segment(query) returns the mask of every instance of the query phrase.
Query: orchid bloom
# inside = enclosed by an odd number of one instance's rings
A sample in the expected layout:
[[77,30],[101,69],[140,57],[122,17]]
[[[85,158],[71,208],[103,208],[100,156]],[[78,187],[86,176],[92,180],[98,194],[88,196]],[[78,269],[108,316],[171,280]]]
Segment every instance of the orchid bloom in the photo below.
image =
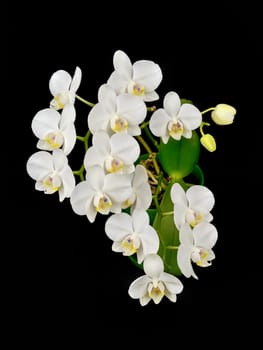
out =
[[159,304],[163,297],[166,296],[171,302],[176,302],[177,298],[177,294],[181,293],[183,289],[183,285],[180,280],[176,277],[168,273],[164,272],[164,265],[162,260],[160,256],[156,254],[150,254],[145,257],[143,265],[144,267],[145,275],[142,276],[133,281],[129,288],[128,292],[131,297],[135,299],[139,299],[141,305],[143,306],[149,303],[150,300],[152,299],[155,304]]
[[88,219],[91,223],[95,221],[96,216],[98,212],[104,215],[108,215],[111,212],[116,213],[121,212],[121,205],[123,201],[130,196],[131,192],[130,176],[121,174],[105,174],[103,169],[97,165],[88,170],[85,181],[78,183],[71,195],[70,201],[74,212],[79,215],[86,215]]
[[149,125],[151,131],[156,137],[161,137],[163,142],[166,144],[171,136],[174,140],[180,140],[182,136],[189,139],[192,137],[192,130],[193,130],[200,126],[202,119],[201,113],[198,108],[191,104],[187,103],[182,104],[179,97],[177,93],[171,91],[166,94],[164,98],[163,104],[163,108],[158,109],[152,114]]
[[126,92],[133,95],[141,97],[144,101],[148,102],[158,100],[159,97],[155,90],[159,85],[162,79],[162,73],[160,68],[158,64],[154,63],[153,61],[145,60],[136,61],[133,65],[130,60],[127,54],[120,50],[115,52],[113,59],[114,71],[108,80],[108,84],[119,94]]
[[117,96],[116,92],[107,84],[103,84],[99,89],[98,94],[98,102],[90,111],[88,118],[88,126],[92,134],[99,130],[104,130],[109,134],[125,132],[133,136],[142,134],[139,125],[146,118],[147,111],[145,103],[141,100],[132,95],[125,93]]
[[32,121],[32,128],[33,132],[39,139],[37,147],[42,150],[48,150],[50,151],[61,147],[66,156],[70,153],[74,146],[76,141],[76,132],[74,123],[75,119],[75,109],[71,104],[66,105],[61,114],[57,111],[53,109],[49,108],[41,110],[35,115]]
[[201,267],[206,267],[211,265],[211,260],[215,259],[215,255],[212,249],[216,242],[218,237],[217,231],[214,225],[206,222],[201,222],[192,229],[188,223],[185,223],[181,228],[179,234],[180,246],[179,244],[177,257],[178,265],[181,271],[185,277],[191,277],[198,278],[194,271],[192,266],[192,262]]
[[56,110],[63,109],[65,105],[69,103],[74,105],[76,93],[78,89],[81,81],[82,73],[80,68],[76,67],[73,77],[68,73],[64,70],[59,70],[54,73],[51,77],[49,83],[49,88],[51,93],[54,97],[50,103],[50,107]]
[[42,191],[46,194],[52,194],[58,191],[59,197],[61,203],[65,198],[70,196],[75,186],[75,179],[72,171],[68,164],[68,160],[62,150],[58,149],[59,150],[54,150],[52,154],[48,152],[44,151],[40,151],[33,154],[28,160],[26,166],[28,174],[37,182],[35,186],[36,190]]
[[88,149],[85,155],[84,161],[84,165],[87,170],[91,167],[97,165],[101,166],[107,173],[112,173],[129,174],[134,172],[135,168],[134,163],[139,156],[140,152],[140,148],[138,143],[135,138],[125,133],[121,133],[115,134],[110,137],[105,131],[97,131],[93,136],[92,142],[93,146]]
[[106,222],[105,227],[105,231],[107,236],[114,241],[111,249],[116,252],[122,252],[124,256],[129,256],[135,253],[137,254],[137,261],[141,264],[147,254],[157,253],[159,246],[159,238],[154,228],[149,223],[149,217],[146,211],[142,209],[135,209],[131,216],[126,213],[113,214]]
[[179,231],[181,227],[186,221],[193,227],[202,221],[211,222],[213,218],[212,214],[210,212],[214,206],[215,200],[213,193],[206,187],[201,185],[193,185],[185,192],[181,185],[178,183],[174,183],[171,189],[171,199],[174,204],[174,221],[176,226]]
[[130,197],[123,203],[122,208],[126,208],[130,207],[130,211],[132,212],[135,208],[140,208],[146,210],[150,207],[152,200],[152,196],[151,187],[148,181],[148,176],[146,170],[142,165],[138,164],[135,168],[135,172],[132,175],[131,183],[132,189],[132,193]]

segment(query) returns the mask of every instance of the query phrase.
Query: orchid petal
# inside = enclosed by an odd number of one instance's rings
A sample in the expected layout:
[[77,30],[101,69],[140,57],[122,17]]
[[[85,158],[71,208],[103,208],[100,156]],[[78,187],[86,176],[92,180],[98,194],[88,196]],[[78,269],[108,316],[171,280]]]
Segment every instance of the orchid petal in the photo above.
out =
[[64,140],[63,146],[62,148],[65,154],[66,155],[67,155],[71,152],[75,145],[77,137],[74,123],[71,123],[67,125],[63,132]]
[[211,224],[206,222],[201,222],[195,226],[193,230],[193,234],[195,245],[195,246],[202,247],[207,249],[211,249],[215,244],[217,240],[218,236],[218,234],[217,230],[214,225]]
[[106,222],[105,225],[105,231],[107,236],[114,241],[121,241],[125,238],[124,237],[132,233],[133,231],[132,223],[132,219],[131,216],[126,213],[118,213],[120,214],[115,214],[109,217]]
[[179,232],[179,237],[180,243],[186,245],[184,246],[192,247],[194,243],[194,241],[192,229],[191,229],[189,224],[187,223],[185,223],[181,228]]
[[53,160],[51,154],[47,152],[43,151],[39,151],[30,156],[30,157],[27,162],[26,167],[28,174],[35,180],[39,181],[41,180],[52,172],[54,171],[53,164]]
[[58,171],[59,172],[61,172],[68,163],[68,159],[67,157],[61,149],[57,149],[52,152],[53,159],[54,169]]
[[99,166],[95,166],[91,168],[89,168],[89,170],[87,173],[87,180],[89,183],[92,189],[96,192],[102,191],[103,189],[104,182],[106,178],[103,169]]
[[118,95],[125,92],[128,84],[129,83],[129,79],[127,79],[118,72],[116,71],[114,71],[110,76],[107,82],[107,83],[110,87],[114,89],[114,90]]
[[99,131],[98,131],[94,134],[92,139],[92,143],[94,147],[97,151],[102,157],[105,157],[110,154],[111,150],[110,138],[108,134],[105,131],[101,130]]
[[160,68],[159,65],[151,61],[145,60],[139,60],[141,61],[136,61],[133,65],[133,81],[134,81],[145,87],[145,90],[150,91],[152,91],[156,89],[159,85],[162,79],[162,73]]
[[186,246],[183,244],[181,244],[178,249],[177,258],[177,262],[180,269],[183,275],[188,278],[192,276],[197,279],[198,279],[192,267],[191,261],[191,257],[192,247]]
[[113,88],[106,84],[104,84],[100,86],[98,93],[98,99],[100,103],[102,103],[104,109],[107,113],[111,114],[115,114],[116,112],[116,93]]
[[161,137],[168,136],[169,139],[168,130],[168,124],[171,119],[164,109],[160,108],[155,111],[150,118],[149,127],[154,136]]
[[95,166],[99,166],[99,167],[103,168],[104,164],[105,157],[100,153],[98,151],[95,147],[90,147],[86,152],[84,159],[84,166],[86,170],[87,170]]
[[193,130],[200,126],[202,120],[202,116],[201,113],[198,109],[198,108],[191,104],[186,103],[182,105],[179,112],[177,116],[183,123],[187,130]]
[[146,91],[143,97],[143,100],[146,102],[150,102],[155,101],[159,99],[159,97],[158,93],[157,93],[154,91],[148,92]]
[[178,183],[174,183],[171,188],[171,190],[170,194],[172,202],[177,204],[181,204],[183,206],[187,207],[188,203],[187,202],[186,194],[184,190],[180,184]]
[[149,223],[149,217],[146,211],[145,211],[141,209],[136,209],[138,210],[134,210],[132,215],[134,231],[135,232],[139,234],[144,232],[144,230],[148,227]]
[[159,278],[162,273],[163,273],[164,269],[164,265],[162,260],[160,256],[156,254],[150,254],[146,256],[144,260],[144,270],[147,275],[152,278]]
[[122,202],[129,198],[131,194],[131,187],[130,178],[128,175],[118,174],[107,174],[105,177],[104,187],[104,191],[115,201],[118,202]]
[[112,136],[110,141],[111,143],[111,152],[113,156],[116,155],[121,160],[127,164],[133,163],[136,161],[140,154],[140,148],[138,142],[131,135],[124,133],[117,133]]
[[66,198],[70,197],[75,186],[75,178],[71,169],[69,166],[66,166],[60,174],[62,179],[63,187],[64,191],[64,195]]
[[[146,256],[150,254],[157,254],[159,247],[159,237],[157,233],[153,227],[152,226],[148,226],[144,231],[140,233],[140,236],[143,248],[143,255]],[[141,263],[141,261],[137,261],[140,263]]]
[[166,94],[164,98],[163,105],[165,110],[168,114],[168,115],[172,117],[176,117],[179,111],[181,106],[181,102],[179,97],[177,93],[172,91]]
[[80,85],[82,76],[82,72],[80,68],[77,66],[74,73],[71,84],[70,83],[70,88],[69,90],[75,94],[78,89]]
[[119,50],[115,52],[113,58],[113,65],[115,70],[128,81],[131,79],[132,71],[132,64],[127,54],[120,50]]
[[148,276],[144,275],[132,282],[128,290],[128,294],[134,299],[140,298],[147,294],[148,293],[147,289],[150,282],[150,278]]
[[175,204],[174,207],[174,222],[176,226],[176,227],[179,231],[183,224],[185,224],[186,220],[187,207],[184,206],[180,204]]
[[187,198],[189,202],[189,207],[193,209],[198,208],[205,212],[209,212],[213,207],[215,203],[215,199],[213,194],[207,187],[199,185],[193,185],[187,190],[186,195]]
[[117,115],[123,118],[124,118],[132,125],[140,124],[145,118],[147,113],[147,109],[145,103],[141,99],[136,96],[129,94],[125,93],[118,96],[116,101],[117,103]]
[[70,83],[71,85],[72,78],[70,74],[64,70],[57,70],[51,77],[49,83],[49,88],[52,95],[55,96],[62,92],[67,91],[69,91]]
[[101,103],[97,103],[90,111],[88,117],[88,126],[92,134],[93,134],[98,130],[107,130],[109,126],[109,122],[111,117],[107,111],[106,111]]
[[164,272],[163,273],[161,277],[161,280],[164,282],[165,286],[169,293],[173,294],[177,294],[181,293],[183,289],[183,285],[181,281],[176,277],[168,273]]
[[66,128],[68,124],[74,123],[76,116],[76,112],[75,108],[73,104],[68,103],[68,104],[65,105],[64,108],[61,113],[60,129],[62,129],[62,130]]
[[58,127],[61,117],[60,113],[53,109],[47,108],[46,109],[40,110],[34,117],[31,125],[33,133],[40,139],[44,139],[48,133],[53,132],[58,130]]

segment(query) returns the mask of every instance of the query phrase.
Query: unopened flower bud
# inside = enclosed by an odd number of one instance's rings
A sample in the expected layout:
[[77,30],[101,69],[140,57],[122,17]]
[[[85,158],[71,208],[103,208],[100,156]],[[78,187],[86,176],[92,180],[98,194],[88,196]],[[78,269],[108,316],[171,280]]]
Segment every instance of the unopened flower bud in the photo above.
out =
[[218,104],[212,112],[211,115],[212,120],[217,124],[220,125],[227,125],[233,123],[235,114],[236,114],[236,109],[233,107],[227,104]]
[[210,152],[214,152],[216,149],[216,142],[214,137],[210,134],[206,134],[202,136],[200,140],[201,144]]

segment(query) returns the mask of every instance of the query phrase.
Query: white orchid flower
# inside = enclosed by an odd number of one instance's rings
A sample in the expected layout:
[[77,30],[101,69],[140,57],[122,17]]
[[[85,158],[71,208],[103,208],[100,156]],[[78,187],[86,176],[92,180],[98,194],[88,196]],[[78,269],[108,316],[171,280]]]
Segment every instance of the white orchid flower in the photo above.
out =
[[168,273],[164,272],[164,265],[162,260],[160,256],[156,254],[150,254],[145,257],[144,262],[144,270],[146,275],[144,275],[136,279],[130,286],[128,292],[131,297],[135,299],[139,299],[141,305],[143,306],[149,303],[150,300],[152,299],[155,304],[159,304],[163,297],[166,296],[171,302],[176,302],[177,298],[177,294],[181,293],[183,289],[183,285],[180,280],[176,277]]
[[171,189],[171,199],[174,204],[174,221],[178,231],[184,223],[187,222],[193,227],[202,221],[211,222],[213,218],[212,214],[210,212],[214,206],[215,200],[213,193],[206,187],[201,185],[193,185],[185,192],[181,185],[179,183],[175,183]]
[[132,95],[125,93],[117,96],[116,92],[107,84],[103,84],[99,89],[98,94],[98,102],[90,111],[88,118],[88,125],[92,134],[99,130],[104,130],[109,134],[125,132],[133,136],[142,134],[139,125],[146,117],[147,111],[145,103],[141,100]]
[[176,140],[180,140],[182,136],[188,139],[192,137],[192,130],[193,130],[200,126],[202,119],[201,113],[198,108],[191,104],[187,103],[182,104],[179,97],[177,93],[171,91],[166,94],[164,98],[163,105],[164,108],[157,109],[152,115],[150,120],[149,127],[151,131],[155,136],[160,137],[165,144],[167,143],[170,137]]
[[126,213],[113,214],[106,222],[105,227],[105,231],[108,237],[113,240],[112,250],[116,252],[122,252],[124,256],[129,256],[135,253],[137,254],[137,262],[141,264],[147,254],[157,253],[159,246],[159,237],[155,230],[149,223],[149,217],[146,211],[142,209],[135,209],[131,216]]
[[191,277],[198,278],[194,271],[192,266],[192,262],[201,267],[206,267],[211,265],[211,260],[215,259],[215,255],[212,249],[216,242],[218,237],[218,234],[215,226],[210,223],[205,222],[201,222],[192,229],[188,223],[185,223],[181,228],[179,234],[180,246],[179,244],[177,257],[178,265],[181,271],[185,277]]
[[149,183],[148,182],[148,176],[146,170],[142,165],[138,164],[135,168],[135,172],[132,175],[131,183],[132,189],[132,193],[130,197],[123,203],[122,208],[126,208],[130,207],[131,213],[135,208],[140,208],[145,210],[149,208],[151,204],[152,200],[152,196],[151,187]]
[[71,152],[75,144],[76,140],[76,132],[74,123],[75,119],[75,109],[71,104],[66,105],[61,114],[57,111],[50,108],[44,109],[38,112],[34,117],[32,121],[32,128],[33,132],[39,139],[36,147],[42,150],[47,150],[51,151],[55,149],[62,148],[63,152],[67,155]]
[[125,133],[121,133],[115,134],[110,137],[105,131],[97,131],[93,136],[92,142],[93,146],[88,149],[85,155],[84,161],[84,165],[87,170],[91,167],[98,165],[102,167],[107,173],[112,173],[129,174],[134,172],[135,168],[134,163],[139,156],[140,152],[140,148],[138,143],[135,138]]
[[35,186],[36,190],[42,191],[46,194],[52,194],[58,191],[59,197],[61,203],[65,198],[70,196],[75,186],[75,179],[72,171],[68,164],[68,160],[62,150],[58,149],[59,150],[54,150],[52,154],[48,152],[44,151],[40,151],[33,154],[28,160],[26,166],[28,174],[37,182]]
[[96,216],[98,212],[104,215],[108,215],[110,212],[117,213],[121,212],[121,203],[130,196],[131,192],[130,176],[121,174],[105,174],[103,169],[98,166],[94,166],[87,171],[86,181],[83,181],[77,184],[71,196],[70,201],[74,212],[79,215],[86,215],[88,219],[91,223],[95,221]]
[[108,80],[108,84],[119,94],[127,92],[136,96],[140,96],[143,100],[148,102],[158,100],[159,97],[155,90],[159,85],[162,79],[162,73],[160,68],[158,64],[154,63],[153,61],[145,60],[136,61],[133,66],[127,54],[120,50],[115,52],[113,59],[114,71]]
[[80,68],[76,67],[73,77],[65,70],[59,70],[52,74],[49,83],[49,88],[51,93],[54,97],[50,103],[50,107],[56,110],[63,109],[65,105],[69,103],[74,105],[76,93],[78,89],[81,81],[82,73]]

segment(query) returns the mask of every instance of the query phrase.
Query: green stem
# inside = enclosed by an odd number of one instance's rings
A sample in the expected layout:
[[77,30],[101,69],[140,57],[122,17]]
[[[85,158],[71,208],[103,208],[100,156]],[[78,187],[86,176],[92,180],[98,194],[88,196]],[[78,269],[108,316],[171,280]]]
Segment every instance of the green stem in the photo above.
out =
[[205,134],[203,131],[203,127],[206,126],[210,126],[210,123],[206,122],[205,122],[202,121],[199,128],[200,130],[201,135],[204,136]]
[[148,138],[157,149],[158,151],[159,149],[159,144],[152,135],[147,126],[146,127],[145,125],[144,130]]
[[206,113],[215,109],[215,107],[211,107],[201,112],[202,115]]
[[140,127],[142,131],[149,123],[149,121],[144,122]]
[[81,181],[84,181],[84,173],[85,167],[84,169],[84,164],[82,164],[81,168],[79,170],[73,171],[73,174],[77,176],[79,176]]
[[161,213],[160,206],[158,200],[158,194],[156,194],[152,196],[155,206],[157,210],[157,211]]
[[91,107],[95,106],[95,104],[83,98],[78,95],[75,95],[77,99],[89,106]]
[[84,135],[86,136],[77,136],[77,140],[78,140],[84,143],[85,151],[87,151],[88,147],[88,141],[91,134],[90,130],[88,130],[86,134]]
[[136,136],[136,137],[143,146],[145,149],[152,157],[153,164],[156,172],[158,175],[160,172],[160,170],[155,158],[155,156],[151,149],[147,143],[143,138],[141,135],[140,135]]
[[147,107],[147,111],[152,112],[154,112],[156,110],[156,106],[154,105],[152,106]]
[[91,134],[90,130],[89,129],[84,137],[84,143],[85,151],[89,150],[88,149],[88,141]]

